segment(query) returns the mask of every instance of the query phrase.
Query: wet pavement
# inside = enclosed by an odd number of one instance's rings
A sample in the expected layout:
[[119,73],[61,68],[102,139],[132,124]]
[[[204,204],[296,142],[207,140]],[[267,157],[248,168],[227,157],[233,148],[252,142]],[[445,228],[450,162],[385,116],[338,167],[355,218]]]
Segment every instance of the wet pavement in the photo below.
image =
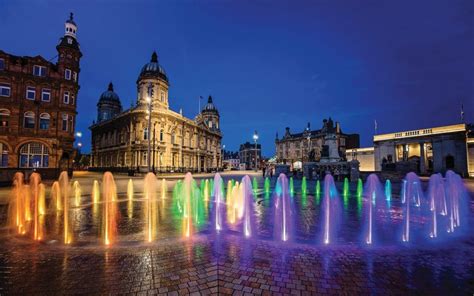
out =
[[[155,242],[144,243],[141,201],[135,202],[131,216],[127,202],[120,202],[119,240],[115,245],[108,247],[102,245],[98,237],[100,221],[95,221],[100,215],[91,206],[85,205],[72,210],[75,223],[73,245],[67,246],[61,245],[59,232],[55,234],[51,229],[60,228],[62,224],[55,224],[55,215],[48,216],[46,225],[49,235],[43,242],[35,242],[27,238],[9,234],[6,226],[0,228],[0,295],[14,295],[81,294],[94,295],[115,294],[164,295],[207,294],[224,295],[228,294],[239,295],[251,294],[272,295],[290,294],[295,295],[359,295],[370,294],[393,295],[409,294],[438,295],[472,295],[474,288],[474,233],[470,231],[431,243],[422,238],[409,244],[398,243],[399,208],[396,197],[387,214],[391,219],[390,227],[380,227],[377,244],[368,247],[361,243],[361,215],[355,198],[349,198],[344,213],[344,225],[335,244],[326,247],[319,242],[320,220],[318,199],[312,195],[303,196],[299,194],[294,198],[297,211],[295,240],[290,243],[277,243],[272,240],[272,226],[271,199],[261,193],[255,202],[256,207],[258,234],[253,238],[245,240],[238,225],[218,234],[212,231],[212,224],[208,222],[198,228],[192,238],[186,239],[181,237],[179,219],[173,211],[173,204],[170,199],[160,206],[158,237]],[[4,205],[0,210],[0,224],[5,225],[6,210]],[[413,227],[422,234],[425,228],[422,220]],[[473,204],[471,200],[469,222],[472,226]]]

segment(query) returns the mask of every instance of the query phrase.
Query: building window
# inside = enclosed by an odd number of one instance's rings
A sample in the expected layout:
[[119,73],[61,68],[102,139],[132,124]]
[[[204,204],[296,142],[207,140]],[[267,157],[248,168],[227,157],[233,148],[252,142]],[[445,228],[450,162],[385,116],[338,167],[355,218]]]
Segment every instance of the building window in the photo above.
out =
[[175,144],[175,136],[173,132],[171,135],[171,144]]
[[0,84],[0,96],[9,97],[10,97],[11,89],[9,84]]
[[19,163],[20,167],[49,167],[49,152],[48,148],[44,145],[40,143],[35,142],[31,142],[26,144],[21,147],[20,152],[20,159]]
[[39,122],[40,129],[44,130],[48,130],[49,129],[50,121],[50,115],[47,113],[42,113],[40,116],[40,124]]
[[143,133],[143,138],[144,140],[148,140],[148,128],[146,128],[148,127],[144,128]]
[[49,89],[42,89],[42,93],[41,100],[46,102],[50,102],[51,96],[51,90]]
[[164,136],[164,131],[162,130],[160,130],[160,141],[163,142]]
[[67,90],[65,93],[64,91],[63,102],[65,104],[69,104],[69,97],[70,99],[69,94],[69,93]]
[[46,76],[46,67],[37,65],[34,65],[33,70],[33,75],[42,77]]
[[71,80],[71,73],[72,73],[70,69],[65,69],[65,79],[67,80]]
[[145,150],[143,153],[142,151],[143,159],[142,165],[143,163],[143,165],[147,165],[147,153]]
[[26,98],[29,100],[35,100],[36,91],[34,87],[32,87],[28,86],[26,92]]
[[67,131],[68,129],[68,114],[63,114],[62,117],[62,129],[63,131]]
[[4,59],[0,59],[0,70],[4,70],[5,68],[5,63]]
[[0,127],[7,127],[9,125],[10,111],[7,109],[0,109]]
[[35,126],[35,114],[33,112],[29,111],[24,113],[24,128],[34,128]]
[[0,167],[8,167],[8,147],[4,144],[0,142]]
[[164,102],[165,100],[165,93],[163,92],[161,92],[161,101]]
[[77,81],[77,72],[74,71],[73,74],[73,79],[76,83]]
[[70,100],[71,105],[74,105],[75,101],[75,97],[74,94],[71,94],[70,98],[71,96],[71,102]]

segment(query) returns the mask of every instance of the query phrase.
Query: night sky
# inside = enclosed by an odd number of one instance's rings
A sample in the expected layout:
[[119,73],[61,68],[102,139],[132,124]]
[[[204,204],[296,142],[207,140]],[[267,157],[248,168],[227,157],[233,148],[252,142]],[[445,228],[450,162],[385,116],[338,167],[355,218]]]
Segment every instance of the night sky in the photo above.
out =
[[370,146],[374,130],[374,119],[378,124],[378,132],[382,133],[459,123],[461,106],[463,102],[466,122],[474,122],[474,1],[341,1],[215,1],[16,1],[0,0],[0,49],[12,54],[33,56],[40,55],[51,60],[57,53],[55,47],[64,32],[64,22],[72,10],[78,27],[78,39],[82,52],[77,125],[76,129],[83,132],[84,151],[90,150],[90,135],[88,127],[96,117],[96,102],[111,80],[125,109],[136,100],[136,80],[142,66],[149,61],[153,50],[157,51],[160,64],[165,68],[170,80],[170,103],[173,111],[182,108],[185,116],[194,117],[198,110],[198,97],[212,95],[221,115],[221,125],[224,135],[223,142],[228,150],[237,150],[240,143],[250,140],[255,129],[259,132],[265,155],[272,156],[275,150],[274,141],[276,132],[282,135],[287,125],[294,132],[302,132],[309,120],[313,128],[321,128],[323,118],[330,116],[341,123],[342,130],[347,133],[361,133],[361,146]]

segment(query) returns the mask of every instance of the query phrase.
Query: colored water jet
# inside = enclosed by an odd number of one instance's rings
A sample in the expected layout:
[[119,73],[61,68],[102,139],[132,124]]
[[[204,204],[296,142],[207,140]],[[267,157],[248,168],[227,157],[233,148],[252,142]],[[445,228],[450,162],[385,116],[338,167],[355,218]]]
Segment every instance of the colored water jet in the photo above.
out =
[[306,195],[307,193],[307,181],[305,176],[302,177],[301,189],[302,195]]
[[107,172],[103,174],[102,189],[102,195],[103,199],[102,208],[102,214],[103,216],[102,221],[103,241],[105,245],[111,245],[116,241],[117,237],[117,221],[118,217],[117,198],[117,191],[115,181],[113,176],[111,172]]
[[41,182],[41,176],[35,172],[30,175],[30,183],[29,188],[33,197],[33,236],[34,240],[41,240],[44,235],[43,223],[41,223],[40,208],[41,198],[44,203],[44,190],[42,193],[40,188]]
[[385,196],[387,201],[391,201],[392,197],[392,189],[391,182],[388,178],[385,183]]
[[92,202],[93,204],[97,204],[100,200],[100,186],[98,181],[96,180],[93,181],[92,192]]
[[288,180],[285,174],[280,174],[277,180],[277,184],[278,190],[275,191],[274,200],[274,239],[278,241],[286,241],[290,240],[293,233],[293,221],[294,219],[293,214],[294,212],[292,203],[292,199],[290,198]]
[[255,176],[252,181],[252,185],[253,191],[254,196],[256,196],[258,192],[258,184],[257,179]]
[[214,202],[214,227],[217,232],[220,232],[223,228],[224,219],[223,216],[225,212],[225,203],[223,197],[223,189],[222,191],[223,182],[221,176],[217,173],[214,178],[214,182],[215,186],[213,190]]
[[266,195],[270,194],[270,188],[271,184],[270,183],[270,179],[267,177],[266,176],[264,183],[264,190],[265,194],[268,194]]
[[157,234],[158,209],[156,193],[157,193],[157,180],[155,174],[150,172],[146,175],[144,179],[143,196],[144,201],[143,208],[144,225],[145,241],[150,242],[155,241]]
[[402,242],[410,242],[410,231],[411,207],[412,203],[415,207],[420,207],[423,194],[421,187],[421,183],[419,177],[415,173],[411,172],[406,175],[406,176],[402,183],[402,190],[401,194],[402,200],[402,204],[404,204],[404,211],[402,235]]
[[345,196],[345,197],[349,195],[349,181],[347,177],[344,178],[343,189],[343,196]]
[[60,186],[58,181],[54,181],[52,185],[51,192],[51,205],[50,207],[52,211],[61,211],[63,208],[62,204],[61,195]]
[[81,205],[81,198],[82,192],[81,187],[78,181],[74,181],[73,184],[73,190],[74,196],[75,206],[78,207]]
[[336,187],[333,178],[330,174],[326,174],[324,181],[324,195],[323,200],[322,207],[323,241],[324,244],[329,244],[335,240],[337,235],[338,228],[340,223],[341,210],[340,209],[340,203]]
[[386,199],[384,191],[382,189],[382,185],[379,180],[377,174],[370,174],[367,179],[364,190],[363,191],[365,195],[364,221],[365,229],[365,237],[364,239],[366,244],[371,245],[374,241],[374,236],[376,227],[375,222],[378,219],[375,219],[376,213],[381,212],[388,209],[382,208],[387,203],[383,202]]
[[70,190],[69,180],[67,171],[63,171],[60,175],[58,180],[59,186],[60,198],[58,199],[58,203],[62,203],[63,215],[63,244],[71,244],[73,239],[72,225],[72,221],[70,221],[70,214],[69,212],[70,208],[69,204]]
[[242,222],[243,232],[246,238],[249,238],[253,236],[256,229],[255,226],[254,210],[253,195],[251,183],[249,176],[244,176],[242,180],[240,189],[241,198],[243,202],[242,216],[240,217],[244,220]]
[[25,188],[24,181],[24,177],[23,173],[17,172],[14,176],[13,181],[13,185],[10,197],[9,208],[9,224],[11,228],[16,229],[17,234],[26,234],[26,225],[25,208],[26,206],[24,198],[24,192]]

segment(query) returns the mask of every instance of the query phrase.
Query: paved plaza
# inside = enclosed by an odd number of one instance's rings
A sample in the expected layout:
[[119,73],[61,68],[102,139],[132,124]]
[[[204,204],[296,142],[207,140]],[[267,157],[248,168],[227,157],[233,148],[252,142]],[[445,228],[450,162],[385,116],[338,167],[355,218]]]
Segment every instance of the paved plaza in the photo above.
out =
[[[354,219],[352,223],[341,231],[343,239],[330,246],[320,244],[317,237],[318,207],[310,195],[306,201],[300,196],[295,197],[299,214],[297,218],[297,240],[284,244],[271,240],[271,215],[266,214],[268,206],[260,195],[255,201],[259,228],[259,238],[245,239],[237,228],[231,228],[218,234],[209,230],[209,225],[203,225],[191,238],[185,239],[180,236],[175,218],[172,214],[172,202],[163,207],[163,216],[159,222],[161,234],[155,242],[147,243],[143,242],[137,215],[132,218],[127,217],[127,209],[123,208],[118,230],[123,235],[116,245],[106,247],[96,241],[94,227],[86,223],[89,213],[88,209],[77,209],[75,235],[75,243],[66,247],[53,235],[45,241],[37,243],[27,238],[10,235],[5,227],[6,205],[0,208],[2,225],[0,237],[0,295],[86,294],[91,295],[117,294],[204,295],[208,294],[221,295],[287,295],[364,295],[368,294],[391,295],[471,295],[474,290],[474,236],[471,231],[433,244],[414,244],[402,245],[391,242],[391,234],[386,234],[385,242],[369,248],[358,243],[358,219],[349,212],[347,220]],[[118,176],[118,192],[122,189],[127,178]],[[224,178],[241,178],[241,175],[224,174]],[[83,175],[81,182],[85,185],[91,178]],[[473,203],[471,202],[470,224],[472,225]],[[55,223],[50,221],[47,226]]]

